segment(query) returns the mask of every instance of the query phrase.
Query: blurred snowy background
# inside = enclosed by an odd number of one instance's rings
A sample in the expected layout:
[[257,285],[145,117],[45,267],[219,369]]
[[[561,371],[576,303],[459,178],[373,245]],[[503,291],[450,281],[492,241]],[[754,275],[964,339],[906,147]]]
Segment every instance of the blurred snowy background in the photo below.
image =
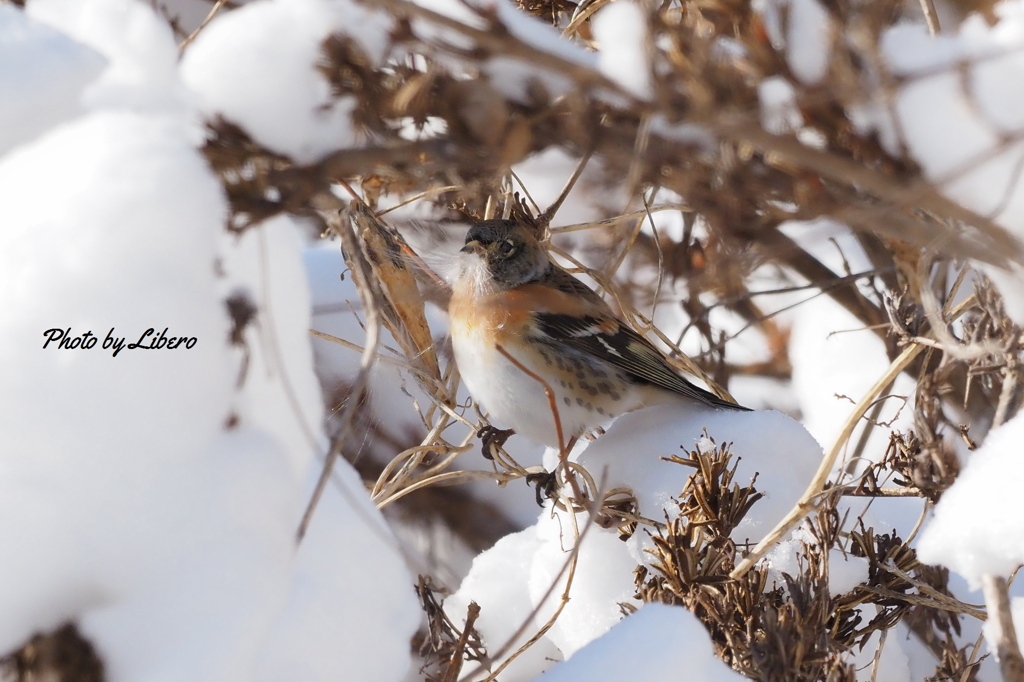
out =
[[[0,6],[0,680],[160,681],[652,680],[1014,680],[1024,608],[1011,579],[1024,560],[1024,417],[1019,415],[1024,355],[1024,0],[912,2],[541,0],[29,0]],[[655,408],[626,415],[570,455],[598,508],[571,513],[570,487],[543,500],[524,478],[557,465],[557,454],[515,435],[487,460],[475,432],[486,421],[457,382],[446,337],[445,278],[469,222],[513,209],[549,219],[550,248],[640,331],[756,411],[742,414]],[[190,348],[150,348],[145,331],[196,340]],[[380,216],[349,211],[354,192]]]

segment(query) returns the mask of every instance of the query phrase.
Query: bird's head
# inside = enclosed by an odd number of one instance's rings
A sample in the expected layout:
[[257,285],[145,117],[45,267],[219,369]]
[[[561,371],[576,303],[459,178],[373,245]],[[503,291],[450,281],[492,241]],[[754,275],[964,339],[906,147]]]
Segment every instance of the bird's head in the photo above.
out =
[[511,220],[487,220],[470,227],[461,251],[464,255],[461,276],[474,278],[478,291],[497,291],[510,289],[524,284],[542,279],[552,266],[546,251],[526,226]]

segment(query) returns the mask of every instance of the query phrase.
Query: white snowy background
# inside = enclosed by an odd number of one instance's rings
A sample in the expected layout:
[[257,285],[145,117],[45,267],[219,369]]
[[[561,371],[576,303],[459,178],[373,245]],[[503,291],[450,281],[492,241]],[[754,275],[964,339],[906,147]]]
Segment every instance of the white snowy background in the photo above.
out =
[[[270,149],[304,163],[358,142],[347,101],[334,102],[316,63],[323,38],[339,31],[356,38],[372,60],[380,60],[391,19],[349,0],[260,0],[217,16],[181,54],[168,23],[146,3],[129,0],[30,0],[25,8],[0,3],[0,571],[0,653],[71,620],[96,647],[110,681],[397,681],[419,679],[411,640],[423,618],[413,587],[418,559],[401,546],[351,467],[341,460],[302,542],[296,543],[296,528],[327,450],[320,382],[354,375],[360,354],[309,339],[310,325],[357,342],[362,332],[344,303],[358,303],[335,243],[316,243],[296,219],[278,217],[235,237],[224,232],[229,210],[223,190],[201,154],[205,121],[223,115]],[[623,417],[574,456],[609,485],[632,487],[646,516],[655,518],[684,485],[685,468],[623,452],[677,454],[680,447],[709,447],[702,430],[742,456],[738,481],[759,474],[757,488],[767,494],[734,539],[757,541],[794,505],[852,407],[837,395],[860,396],[889,365],[881,342],[867,330],[833,335],[858,323],[829,298],[823,297],[787,312],[795,380],[785,396],[737,381],[733,393],[757,412],[672,414],[659,407]],[[1024,0],[998,4],[995,26],[976,16],[936,38],[914,21],[895,27],[882,40],[889,67],[908,80],[891,105],[864,106],[859,122],[895,148],[899,138],[944,194],[1024,237],[1024,141]],[[741,679],[718,660],[699,621],[683,609],[651,604],[625,619],[618,605],[633,598],[633,567],[648,560],[643,532],[622,543],[614,532],[592,527],[581,545],[571,601],[553,628],[501,675],[504,680],[587,680]],[[993,432],[926,523],[918,544],[922,559],[947,566],[962,577],[960,598],[979,603],[978,580],[987,572],[1006,576],[1024,561],[1023,415]],[[456,619],[474,599],[483,609],[478,629],[491,649],[504,647],[527,620],[542,624],[554,610],[571,537],[567,515],[537,509],[527,488],[481,488],[476,493],[504,506],[524,527],[479,556],[453,559],[467,575],[445,606]],[[600,11],[594,26],[597,54],[571,43],[504,0],[492,2],[516,34],[603,74],[639,99],[650,95],[642,13],[626,0]],[[818,0],[761,2],[766,24],[803,84],[823,79],[832,39]],[[935,668],[929,654],[902,630],[887,639],[874,680],[921,680]],[[516,166],[542,207],[554,199],[577,160],[550,150]],[[840,223],[792,224],[792,235],[840,270],[830,237],[840,242],[855,271],[868,263]],[[380,417],[401,429],[404,376],[382,363],[371,381]],[[791,84],[776,81],[761,88],[765,126],[800,127],[800,114],[786,103]],[[124,349],[114,357],[106,336],[135,340],[149,328],[198,340],[191,350]],[[602,217],[594,207],[620,198],[587,193],[585,182],[558,215],[561,225]],[[253,302],[261,313],[233,346],[224,301],[235,294]],[[877,528],[909,531],[923,507],[918,501],[873,509]],[[1016,321],[1024,323],[1024,287],[1020,271],[991,270]],[[866,578],[864,563],[837,557],[830,572],[839,593]],[[97,337],[92,349],[41,348],[50,328]],[[798,530],[766,559],[778,572],[791,568],[801,537]],[[520,66],[493,61],[490,76],[514,94],[521,91]],[[524,465],[554,464],[554,453],[510,441]],[[196,26],[210,5],[185,2],[168,5]],[[422,5],[470,21],[458,3],[423,0]],[[687,323],[665,312],[657,322],[672,334]],[[445,313],[430,310],[437,337],[444,335]],[[860,673],[869,680],[874,651],[868,650]],[[798,409],[802,424],[772,408]],[[659,215],[660,230],[680,229]]]

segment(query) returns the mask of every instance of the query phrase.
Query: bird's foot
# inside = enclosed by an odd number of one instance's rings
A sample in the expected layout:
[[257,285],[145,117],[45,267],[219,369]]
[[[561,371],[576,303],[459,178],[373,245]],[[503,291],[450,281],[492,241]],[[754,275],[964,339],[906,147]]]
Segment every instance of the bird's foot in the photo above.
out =
[[494,460],[493,449],[502,448],[507,440],[514,434],[514,430],[510,429],[499,429],[490,425],[486,425],[478,428],[477,435],[481,441],[481,445],[483,456],[489,460]]
[[541,471],[541,472],[528,474],[525,478],[528,485],[532,485],[536,484],[536,498],[538,506],[544,507],[544,500],[556,498],[559,487],[556,472]]

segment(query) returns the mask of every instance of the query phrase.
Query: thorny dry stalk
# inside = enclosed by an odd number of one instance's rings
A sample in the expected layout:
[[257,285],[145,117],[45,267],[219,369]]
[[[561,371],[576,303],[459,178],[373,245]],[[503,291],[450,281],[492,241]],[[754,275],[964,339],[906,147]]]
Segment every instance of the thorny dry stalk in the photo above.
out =
[[[619,205],[591,223],[559,223],[556,205],[530,209],[547,233],[549,250],[595,280],[627,322],[666,348],[683,369],[724,387],[736,373],[788,380],[788,330],[773,317],[794,304],[794,293],[806,288],[835,301],[885,343],[891,365],[855,407],[799,504],[777,530],[753,549],[731,546],[727,519],[737,515],[740,486],[708,454],[688,458],[700,475],[683,494],[694,499],[676,518],[649,521],[620,493],[608,515],[662,536],[662,582],[637,584],[641,598],[687,604],[710,628],[719,654],[736,669],[756,679],[849,679],[847,651],[903,621],[937,655],[936,679],[971,679],[980,649],[957,644],[961,619],[984,615],[949,595],[943,571],[919,565],[906,542],[841,516],[837,506],[849,497],[917,496],[930,505],[953,483],[961,466],[950,440],[982,441],[989,427],[1012,417],[1021,406],[1021,335],[1001,313],[998,294],[963,262],[970,258],[999,264],[1019,258],[1022,247],[992,220],[944,197],[941,189],[998,152],[982,155],[933,184],[906,154],[894,153],[852,126],[846,111],[865,102],[892,108],[899,79],[887,71],[877,44],[885,29],[899,20],[902,3],[828,3],[836,41],[827,83],[808,88],[795,79],[750,3],[668,2],[648,5],[655,74],[652,97],[641,102],[589,66],[547,52],[482,9],[471,26],[407,0],[380,0],[371,6],[397,17],[387,64],[374,64],[353,36],[337,35],[325,42],[321,71],[340,97],[350,97],[367,142],[302,168],[262,147],[229,121],[213,121],[206,156],[222,178],[232,209],[231,229],[239,232],[283,211],[326,225],[343,205],[330,192],[337,181],[360,189],[364,200],[345,236],[344,252],[364,262],[353,270],[368,341],[343,340],[363,360],[336,427],[331,454],[355,452],[365,437],[366,375],[375,361],[401,367],[427,398],[414,408],[424,430],[387,445],[387,458],[368,477],[377,506],[398,508],[425,491],[487,478],[502,485],[533,474],[497,447],[490,472],[463,461],[481,420],[455,401],[459,376],[422,318],[423,296],[444,306],[445,287],[422,273],[402,234],[440,242],[443,228],[485,216],[517,214],[539,193],[511,167],[531,155],[559,148],[578,161],[567,188],[582,174],[596,195],[606,190]],[[871,267],[860,273],[831,267],[778,227],[823,217],[847,223]],[[773,76],[792,84],[804,131],[820,136],[821,144],[807,145],[796,133],[762,128],[758,84]],[[913,428],[892,433],[885,453],[873,452],[866,434],[877,429],[881,398],[900,373],[914,380]],[[786,590],[772,589],[757,558],[800,521],[815,533],[798,575],[786,576]],[[585,45],[593,19],[607,2],[519,1],[520,5]],[[827,590],[827,556],[833,549],[865,556],[872,565],[870,583],[832,599]],[[487,76],[489,60],[509,59],[524,71],[569,81],[568,90],[552,94],[538,77],[520,98],[509,95]],[[770,359],[745,365],[727,364],[726,352],[737,335],[758,335],[770,349]],[[436,220],[428,226],[410,221],[398,210],[375,210],[384,195],[431,204]],[[447,680],[483,650],[469,633],[450,638]],[[598,487],[588,472],[568,463],[562,475],[584,485],[554,503],[569,512]],[[652,323],[653,310],[677,305],[691,322],[672,338]],[[684,226],[682,238],[643,224],[670,211]],[[383,323],[395,336],[401,354],[389,355],[369,335]],[[443,122],[443,132],[409,140],[407,123]],[[744,56],[725,60],[714,50],[720,37],[738,43]],[[743,331],[729,337],[716,327],[720,314],[740,319]],[[828,478],[845,451],[857,459],[831,486]],[[776,290],[755,286],[755,274],[774,267]],[[703,349],[698,366],[680,353],[683,342]],[[974,280],[974,293],[964,302],[957,289]],[[500,646],[487,660],[499,667],[506,652]],[[645,268],[657,271],[653,281],[636,277]],[[563,570],[575,569],[576,548]],[[952,286],[944,273],[956,264]],[[859,440],[851,438],[870,415]]]

